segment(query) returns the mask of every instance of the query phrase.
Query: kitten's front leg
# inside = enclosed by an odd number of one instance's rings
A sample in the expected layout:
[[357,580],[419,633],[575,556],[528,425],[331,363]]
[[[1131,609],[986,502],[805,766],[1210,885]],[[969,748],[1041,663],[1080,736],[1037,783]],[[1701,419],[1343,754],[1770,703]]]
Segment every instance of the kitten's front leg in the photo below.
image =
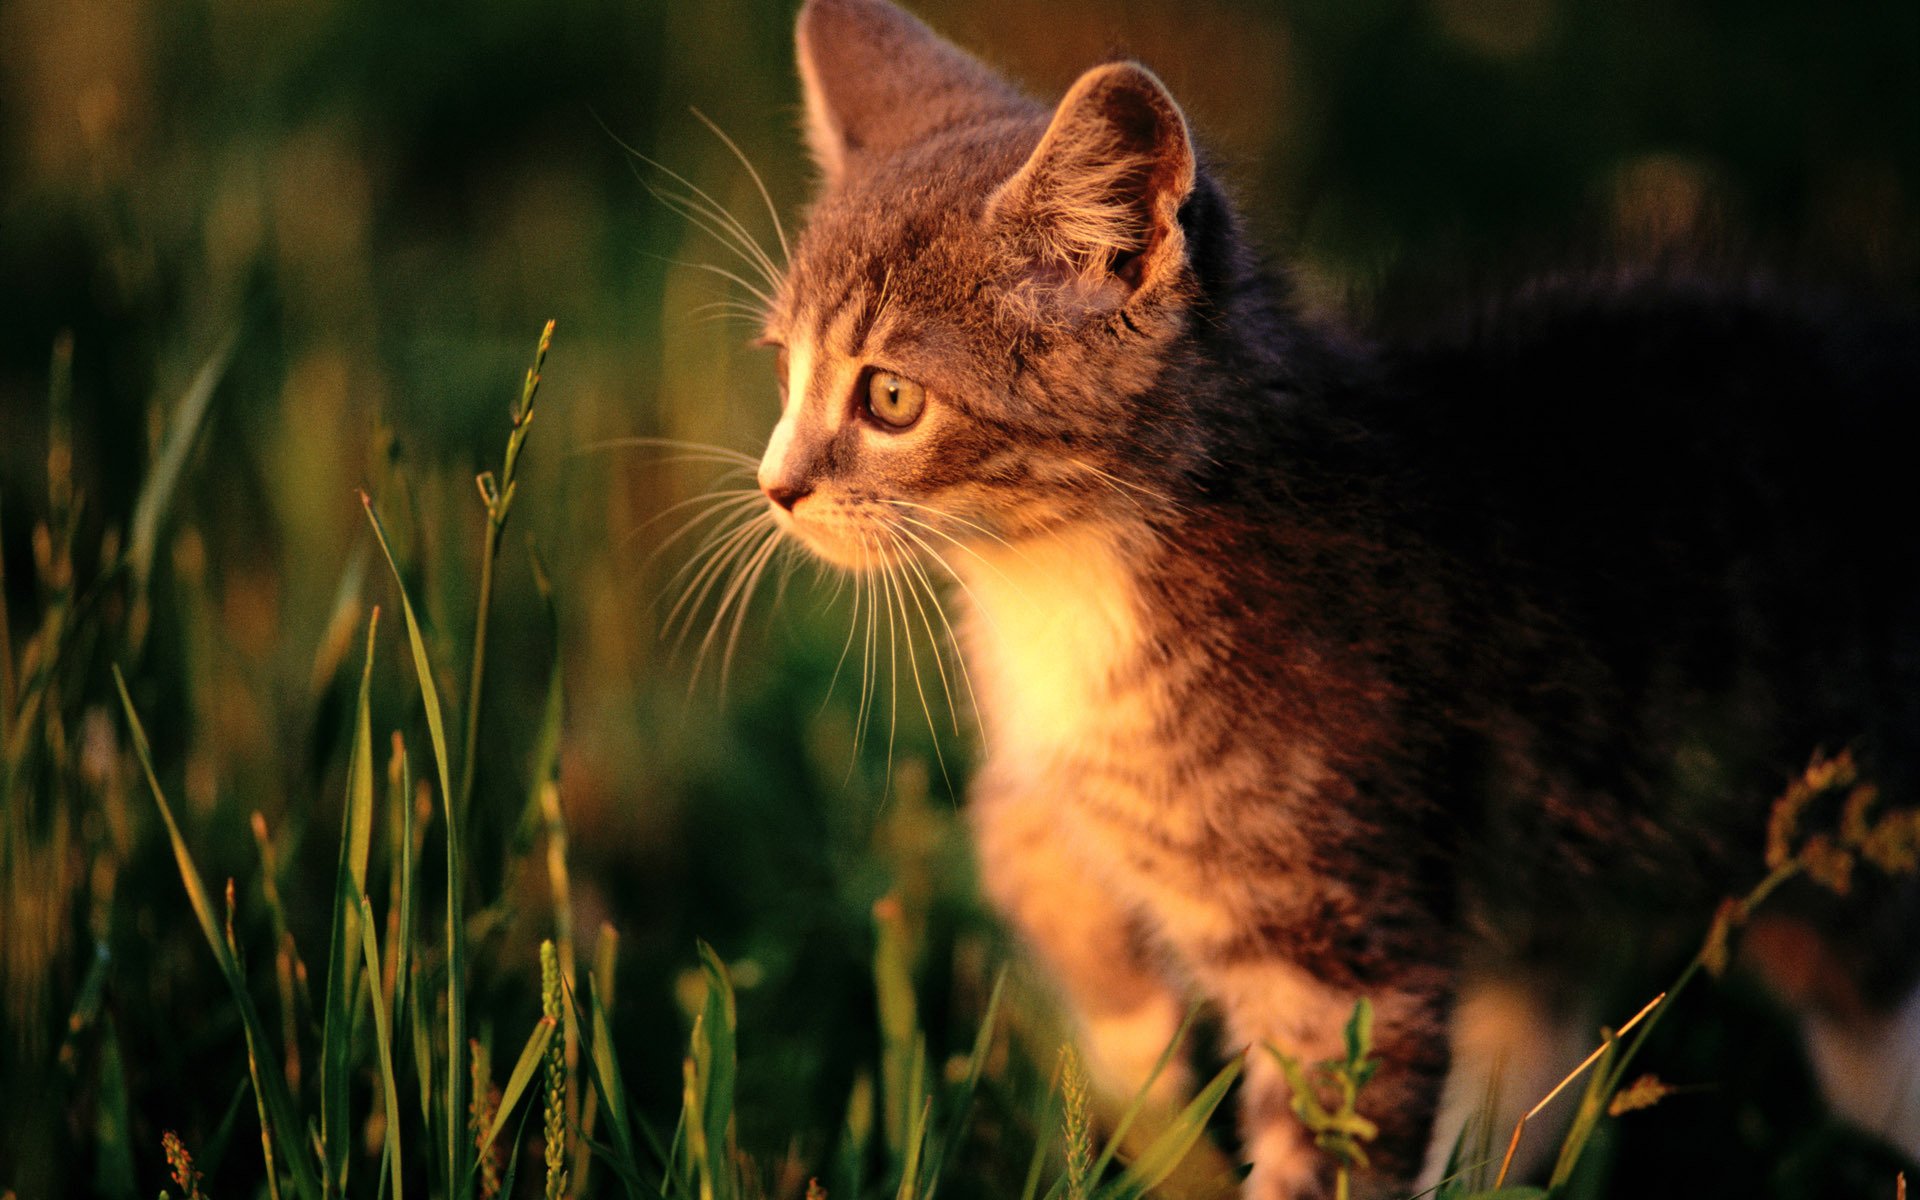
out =
[[[1000,786],[988,774],[979,781],[971,806],[983,884],[988,894],[1052,974],[1072,1012],[1095,1086],[1109,1098],[1128,1099],[1138,1093],[1183,1020],[1188,1003],[1165,976],[1138,917],[1072,848],[1062,798],[1040,796]],[[1164,1105],[1176,1104],[1190,1091],[1190,1070],[1176,1059],[1155,1079],[1150,1095]]]
[[1366,996],[1373,1005],[1373,1053],[1379,1069],[1358,1095],[1357,1112],[1378,1127],[1378,1137],[1364,1145],[1371,1169],[1354,1173],[1355,1195],[1404,1194],[1422,1166],[1448,1062],[1447,1018],[1453,972],[1437,966],[1405,966],[1391,979],[1360,986],[1331,984],[1281,955],[1247,955],[1195,964],[1202,984],[1222,1006],[1231,1042],[1246,1047],[1246,1065],[1240,1104],[1245,1155],[1254,1165],[1244,1193],[1246,1200],[1316,1200],[1333,1194],[1334,1163],[1292,1111],[1292,1092],[1270,1045],[1309,1065],[1344,1056],[1343,1030],[1359,997]]

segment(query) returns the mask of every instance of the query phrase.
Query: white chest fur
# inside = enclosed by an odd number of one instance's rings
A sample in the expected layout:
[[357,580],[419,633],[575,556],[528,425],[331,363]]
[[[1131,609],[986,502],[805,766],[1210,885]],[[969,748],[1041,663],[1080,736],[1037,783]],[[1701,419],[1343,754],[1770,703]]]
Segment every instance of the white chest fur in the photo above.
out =
[[966,625],[967,655],[982,711],[988,754],[1004,762],[1020,762],[1037,769],[1097,748],[1116,736],[1145,731],[1153,720],[1151,697],[1138,687],[1116,687],[1142,650],[1140,596],[1124,547],[1110,532],[1096,529],[1076,529],[1010,547],[983,548],[979,556],[962,555],[970,613]]

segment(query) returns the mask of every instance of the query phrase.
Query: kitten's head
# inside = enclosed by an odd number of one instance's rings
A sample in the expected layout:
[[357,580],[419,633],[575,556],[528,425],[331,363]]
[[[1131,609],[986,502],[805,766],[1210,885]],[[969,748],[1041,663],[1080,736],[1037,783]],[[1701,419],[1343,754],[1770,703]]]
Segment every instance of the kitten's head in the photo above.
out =
[[766,324],[766,341],[779,347],[782,412],[758,472],[780,522],[823,558],[855,569],[890,559],[937,536],[965,542],[978,535],[1010,539],[1140,502],[1122,476],[1169,419],[1141,402],[1177,352],[1198,294],[1182,212],[1197,188],[1194,152],[1181,111],[1154,75],[1132,62],[1089,69],[1050,113],[886,0],[809,0],[798,19],[797,44],[809,143],[824,183]]

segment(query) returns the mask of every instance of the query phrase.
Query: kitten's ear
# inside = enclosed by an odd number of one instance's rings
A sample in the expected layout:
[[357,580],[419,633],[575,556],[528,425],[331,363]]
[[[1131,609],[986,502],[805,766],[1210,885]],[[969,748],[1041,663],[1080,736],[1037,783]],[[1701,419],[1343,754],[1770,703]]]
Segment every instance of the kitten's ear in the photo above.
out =
[[987,216],[1032,245],[1045,271],[1065,273],[1080,285],[1123,298],[1161,278],[1182,261],[1185,244],[1177,213],[1195,186],[1195,156],[1184,117],[1160,79],[1137,63],[1121,62],[1095,67],[1082,75],[1061,102],[1038,145],[1021,169],[998,188],[988,203]]
[[796,48],[805,101],[807,142],[829,189],[839,186],[868,157],[881,157],[940,128],[1020,109],[1027,103],[992,71],[886,0],[807,0],[797,19]]

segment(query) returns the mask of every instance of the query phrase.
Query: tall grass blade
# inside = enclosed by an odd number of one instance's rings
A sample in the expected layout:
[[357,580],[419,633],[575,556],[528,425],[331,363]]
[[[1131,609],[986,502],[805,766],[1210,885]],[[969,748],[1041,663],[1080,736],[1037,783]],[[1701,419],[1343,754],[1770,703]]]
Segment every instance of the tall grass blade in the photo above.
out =
[[699,952],[707,985],[703,1019],[696,1024],[696,1041],[704,1029],[704,1054],[696,1052],[695,1059],[700,1068],[701,1104],[694,1117],[703,1123],[702,1134],[710,1177],[720,1179],[730,1169],[737,1061],[737,1015],[735,997],[727,967],[710,945],[700,942]]
[[160,812],[192,910],[233,995],[241,1019],[262,1113],[262,1136],[267,1155],[269,1181],[274,1178],[273,1148],[277,1142],[297,1193],[305,1200],[322,1200],[322,1191],[314,1161],[309,1157],[291,1099],[279,1074],[257,1069],[270,1043],[237,961],[226,944],[201,877],[157,777],[145,731],[140,722],[122,673],[116,663],[112,672],[130,730],[132,744]]
[[918,1052],[918,1018],[908,957],[904,912],[897,898],[889,895],[876,903],[873,910],[876,933],[874,972],[881,1041],[881,1090],[883,1131],[892,1162],[899,1164],[906,1158],[908,1126],[919,1101],[908,1086],[917,1068],[915,1057]]
[[501,1099],[491,1124],[483,1133],[478,1142],[478,1154],[484,1156],[489,1150],[521,1098],[526,1092],[542,1063],[542,1059],[555,1032],[556,1022],[543,1018],[537,1022],[522,1050],[502,1092]]
[[[922,1151],[931,1122],[932,1099],[929,1095],[920,1107],[908,1131],[908,1147],[895,1200],[916,1200],[921,1196],[920,1179]],[[923,1069],[923,1059],[915,1065],[917,1070]],[[919,1090],[925,1090],[923,1081]]]
[[415,881],[417,869],[411,768],[400,733],[395,732],[392,739],[393,748],[389,797],[389,803],[398,819],[398,831],[389,868],[399,874],[396,914],[389,917],[393,943],[389,947],[393,972],[389,1012],[390,1027],[397,1031],[403,1015],[409,1011],[408,998],[411,986],[413,961],[412,944],[415,925]]
[[[608,999],[610,1005],[619,937],[612,924],[602,923],[597,936],[592,967],[592,979],[608,979]],[[582,1089],[580,1131],[582,1142],[591,1146],[597,1125],[598,1090],[591,1086]],[[574,1176],[573,1195],[585,1195],[592,1154],[580,1157]],[[576,996],[570,983],[569,999],[573,1009],[573,1028],[578,1029],[581,1015]]]
[[[373,780],[370,695],[379,613],[377,606],[369,618],[365,659],[355,712],[342,836],[334,889],[330,952],[323,1014],[321,1069],[321,1140],[325,1148],[325,1179],[331,1192],[344,1195],[348,1188],[352,1137],[349,1126],[349,1088],[353,1067],[351,1060],[359,993],[358,965],[361,955],[359,922],[371,843],[373,812]],[[382,1008],[376,989],[375,1010]]]
[[1616,1034],[1604,1030],[1604,1044],[1574,1117],[1564,1138],[1548,1185],[1550,1189],[1558,1189],[1566,1183],[1605,1111],[1609,1090],[1608,1081],[1621,1044]]
[[[636,1155],[626,1093],[611,1035],[608,1005],[602,999],[598,972],[588,980],[587,1014],[591,1040],[586,1059],[591,1086],[607,1114],[609,1144],[600,1151],[620,1177],[629,1200],[639,1200],[641,1193],[641,1177]],[[658,1161],[666,1163],[666,1156],[656,1144],[653,1149]]]
[[230,365],[239,340],[238,330],[230,333],[204,363],[177,406],[155,462],[136,501],[130,527],[127,557],[139,592],[145,593],[158,543],[159,528],[190,453],[210,409],[211,400]]
[[936,1195],[946,1159],[954,1146],[964,1138],[971,1116],[972,1106],[996,1032],[999,1011],[1008,977],[1007,970],[1004,966],[997,976],[966,1064],[965,1074],[949,1099],[946,1123],[928,1156],[926,1196],[931,1200]]
[[407,628],[410,647],[427,720],[446,817],[447,873],[446,917],[447,967],[447,1053],[445,1065],[447,1088],[444,1099],[446,1167],[449,1186],[464,1195],[468,1177],[464,1114],[466,1110],[466,1075],[458,1048],[466,1046],[465,929],[463,910],[463,884],[466,877],[461,830],[450,781],[450,766],[442,711],[425,642],[386,534],[370,497],[362,491],[362,502],[382,551],[393,574]]
[[391,1193],[394,1200],[403,1200],[403,1177],[401,1119],[388,1017],[375,985],[380,977],[380,962],[371,907],[364,893],[358,899],[359,923],[367,977],[373,996],[372,1008],[383,1091],[384,1112],[386,1116],[383,1151],[391,1172]]
[[543,367],[551,345],[555,322],[549,319],[544,326],[532,366],[527,370],[520,398],[511,411],[511,429],[499,479],[496,483],[488,472],[477,480],[487,509],[488,524],[483,542],[466,718],[466,731],[457,807],[463,817],[469,812],[473,790],[487,645],[488,626],[498,549],[517,489],[516,470],[518,459],[530,426]]

